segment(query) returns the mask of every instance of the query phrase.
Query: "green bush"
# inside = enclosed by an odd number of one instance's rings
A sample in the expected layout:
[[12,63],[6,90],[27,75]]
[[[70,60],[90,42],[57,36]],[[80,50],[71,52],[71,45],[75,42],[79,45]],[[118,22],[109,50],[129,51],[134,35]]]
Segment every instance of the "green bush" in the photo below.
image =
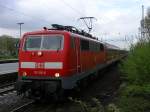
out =
[[148,83],[150,83],[150,42],[144,42],[146,43],[137,44],[136,46],[132,47],[132,48],[127,59],[124,61],[121,67],[122,72],[126,75],[125,76],[129,82],[130,83],[136,85],[144,85]]
[[1,37],[0,35],[0,59],[2,60],[6,59],[17,58],[18,53],[18,49],[14,46],[19,42],[19,39],[18,38],[14,38],[11,36],[6,35],[2,35]]
[[145,41],[141,41],[143,42],[140,42],[131,48],[130,52],[126,60],[125,59],[121,65],[121,70],[123,74],[123,78],[127,79],[126,80],[126,85],[120,92],[119,98],[117,100],[117,105],[119,108],[121,112],[148,112],[150,109],[150,42]]

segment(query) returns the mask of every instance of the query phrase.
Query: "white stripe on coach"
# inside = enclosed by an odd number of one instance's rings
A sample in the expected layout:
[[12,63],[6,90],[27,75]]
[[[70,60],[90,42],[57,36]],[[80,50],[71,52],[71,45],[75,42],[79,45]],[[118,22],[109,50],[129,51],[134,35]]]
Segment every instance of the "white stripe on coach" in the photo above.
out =
[[62,69],[63,67],[63,63],[61,62],[46,62],[45,64],[45,68],[52,69]]
[[35,68],[35,62],[21,62],[21,68]]
[[[43,63],[45,64],[44,68],[49,69],[62,69],[63,67],[63,63],[61,62],[47,62]],[[21,68],[35,68],[35,64],[37,63],[33,62],[21,62]]]

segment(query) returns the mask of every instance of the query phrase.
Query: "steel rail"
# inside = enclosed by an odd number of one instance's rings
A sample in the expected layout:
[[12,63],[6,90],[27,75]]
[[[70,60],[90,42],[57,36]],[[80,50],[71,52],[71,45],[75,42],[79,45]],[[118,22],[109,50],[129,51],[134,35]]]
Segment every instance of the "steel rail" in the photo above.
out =
[[2,86],[0,89],[0,95],[2,95],[10,92],[15,90],[13,84],[11,85],[8,84],[7,86]]
[[21,106],[16,108],[9,112],[23,112],[26,108],[27,110],[27,106],[28,107],[36,101],[31,101],[29,102],[25,103],[27,104],[21,105]]

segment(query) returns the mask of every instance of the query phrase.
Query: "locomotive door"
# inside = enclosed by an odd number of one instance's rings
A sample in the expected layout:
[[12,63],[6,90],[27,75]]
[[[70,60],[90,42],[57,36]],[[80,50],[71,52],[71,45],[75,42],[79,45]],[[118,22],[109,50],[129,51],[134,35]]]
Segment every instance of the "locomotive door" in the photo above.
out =
[[79,38],[75,38],[75,46],[76,52],[77,66],[77,73],[80,73],[81,71],[81,65],[80,52],[80,39]]

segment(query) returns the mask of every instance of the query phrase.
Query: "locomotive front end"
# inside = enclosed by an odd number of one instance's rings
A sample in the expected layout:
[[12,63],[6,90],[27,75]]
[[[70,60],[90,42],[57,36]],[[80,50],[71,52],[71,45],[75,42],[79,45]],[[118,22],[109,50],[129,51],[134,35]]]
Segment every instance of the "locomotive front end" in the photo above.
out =
[[25,34],[21,41],[20,47],[19,50],[19,65],[18,80],[16,86],[18,93],[19,94],[24,93],[28,93],[28,96],[36,97],[37,96],[45,96],[51,94],[55,92],[61,88],[61,82],[60,77],[63,77],[64,73],[64,59],[65,54],[64,45],[64,35],[62,34],[46,34],[42,33],[44,34]]

